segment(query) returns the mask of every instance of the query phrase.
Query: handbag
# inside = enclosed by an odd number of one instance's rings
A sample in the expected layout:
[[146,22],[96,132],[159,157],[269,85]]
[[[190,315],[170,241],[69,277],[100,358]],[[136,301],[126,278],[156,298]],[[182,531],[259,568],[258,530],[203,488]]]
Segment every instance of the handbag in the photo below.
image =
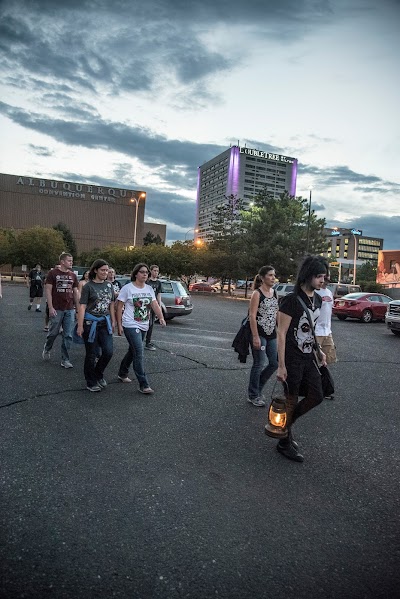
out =
[[[335,390],[333,377],[327,366],[318,364],[321,362],[321,350],[316,338],[314,324],[307,306],[301,297],[297,295],[297,298],[305,311],[314,339],[314,346],[315,364],[321,376],[322,389],[324,397],[328,397],[334,394]],[[306,383],[301,383],[299,390],[299,395],[305,396],[307,392]]]

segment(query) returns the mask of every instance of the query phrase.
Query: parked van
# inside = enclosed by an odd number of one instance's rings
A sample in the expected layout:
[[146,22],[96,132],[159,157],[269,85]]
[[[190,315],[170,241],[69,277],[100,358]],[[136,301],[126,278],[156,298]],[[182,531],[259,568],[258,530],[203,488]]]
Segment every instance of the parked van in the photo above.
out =
[[354,293],[361,292],[361,288],[359,285],[355,285],[342,283],[331,283],[327,285],[333,295],[334,299],[341,297],[350,293]]

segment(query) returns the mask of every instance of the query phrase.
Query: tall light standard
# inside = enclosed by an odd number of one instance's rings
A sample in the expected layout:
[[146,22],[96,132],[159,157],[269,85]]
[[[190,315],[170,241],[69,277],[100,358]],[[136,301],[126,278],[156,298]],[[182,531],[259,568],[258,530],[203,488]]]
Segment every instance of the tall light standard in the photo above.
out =
[[145,199],[146,197],[146,193],[144,192],[137,192],[137,195],[133,196],[130,200],[131,203],[135,203],[136,207],[135,218],[134,231],[134,235],[133,244],[135,248],[136,246],[137,229],[138,215],[138,211],[139,203],[140,199]]
[[357,284],[356,283],[356,270],[357,250],[357,236],[358,236],[362,235],[362,231],[361,231],[357,229],[351,229],[350,233],[353,235],[354,243],[354,253],[353,274],[353,285]]
[[306,252],[308,255],[309,250],[310,234],[310,229],[311,213],[312,193],[312,186],[310,186],[309,189],[309,199],[308,212],[307,231],[307,237]]
[[187,241],[187,236],[189,232],[193,231],[194,233],[198,233],[199,231],[199,229],[195,228],[190,228],[185,234],[185,241]]

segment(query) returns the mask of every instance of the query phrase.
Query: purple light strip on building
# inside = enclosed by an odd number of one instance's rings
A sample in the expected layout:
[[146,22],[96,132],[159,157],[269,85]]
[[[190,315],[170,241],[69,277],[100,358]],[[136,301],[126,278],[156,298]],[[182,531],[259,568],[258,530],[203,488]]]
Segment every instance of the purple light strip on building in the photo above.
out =
[[196,210],[196,219],[195,228],[198,229],[199,227],[199,213],[200,193],[200,166],[198,169],[197,188]]
[[290,195],[295,196],[296,194],[297,173],[297,169],[298,163],[297,159],[295,159],[293,164],[292,171],[292,177],[290,189]]
[[238,191],[239,177],[239,159],[240,161],[239,147],[233,146],[231,150],[228,174],[228,179],[227,186],[226,195],[237,195]]

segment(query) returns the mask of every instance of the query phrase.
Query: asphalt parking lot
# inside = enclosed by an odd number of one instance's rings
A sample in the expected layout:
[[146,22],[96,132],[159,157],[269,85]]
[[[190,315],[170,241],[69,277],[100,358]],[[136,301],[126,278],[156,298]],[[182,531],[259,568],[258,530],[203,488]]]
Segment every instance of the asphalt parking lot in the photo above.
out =
[[[245,402],[250,363],[240,365],[230,345],[247,308],[246,301],[195,295],[192,315],[170,321],[165,329],[156,325],[153,337],[157,352],[146,352],[146,369],[156,394],[148,398],[137,393],[137,386],[117,383],[117,367],[126,349],[126,339],[115,337],[115,354],[106,374],[110,385],[100,394],[86,392],[83,376],[83,347],[72,347],[73,370],[61,369],[57,341],[49,363],[42,362],[41,353],[44,341],[43,315],[27,311],[27,288],[5,284],[0,302],[1,368],[1,574],[0,596],[7,598],[171,598],[378,599],[399,597],[399,399],[400,339],[391,334],[382,323],[332,322],[340,362],[333,367],[338,399],[325,402],[297,423],[296,437],[305,456],[304,464],[288,462],[275,449],[275,442],[263,434],[266,412]],[[272,381],[268,383],[266,394],[271,395]]]

